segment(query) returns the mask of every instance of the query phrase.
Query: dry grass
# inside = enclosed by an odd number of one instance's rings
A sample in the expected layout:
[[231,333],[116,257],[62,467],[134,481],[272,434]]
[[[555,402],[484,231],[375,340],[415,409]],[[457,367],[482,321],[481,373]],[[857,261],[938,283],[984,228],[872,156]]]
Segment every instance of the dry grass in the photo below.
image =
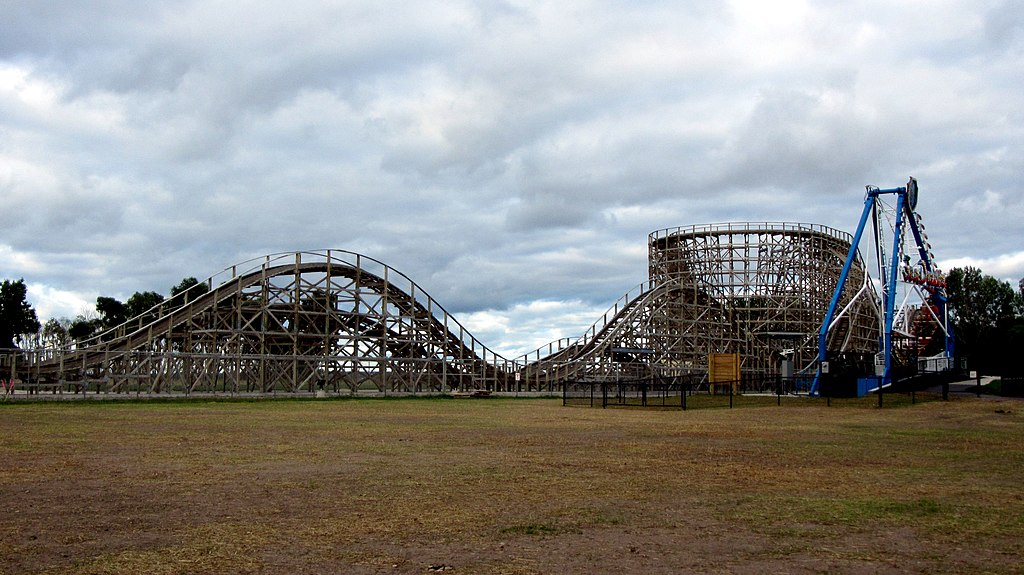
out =
[[211,403],[40,404],[0,406],[0,501],[0,573],[423,573],[444,565],[453,573],[588,573],[626,570],[652,573],[867,572],[1020,572],[1024,546],[1024,403],[964,400],[885,410],[824,407],[719,409],[682,412],[567,408],[552,400],[356,400]]

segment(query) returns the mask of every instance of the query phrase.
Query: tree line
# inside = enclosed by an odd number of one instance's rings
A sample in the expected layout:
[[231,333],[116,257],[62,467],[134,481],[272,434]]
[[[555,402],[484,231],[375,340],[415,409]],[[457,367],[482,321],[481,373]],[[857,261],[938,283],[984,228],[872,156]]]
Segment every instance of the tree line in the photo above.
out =
[[170,289],[168,298],[154,291],[136,292],[124,302],[110,296],[98,296],[94,311],[86,311],[74,318],[51,318],[41,325],[34,309],[27,301],[27,290],[23,278],[15,281],[5,280],[0,284],[0,350],[19,347],[54,346],[63,347],[73,342],[85,340],[134,318],[141,318],[142,325],[157,318],[163,310],[180,306],[209,291],[209,287],[194,277],[186,277]]
[[946,279],[948,300],[952,310],[953,326],[956,339],[956,354],[959,365],[982,373],[1007,376],[1024,376],[1024,362],[1020,356],[1024,348],[1024,279],[1021,279],[1016,290],[1009,283],[984,274],[978,268],[966,267],[951,269]]

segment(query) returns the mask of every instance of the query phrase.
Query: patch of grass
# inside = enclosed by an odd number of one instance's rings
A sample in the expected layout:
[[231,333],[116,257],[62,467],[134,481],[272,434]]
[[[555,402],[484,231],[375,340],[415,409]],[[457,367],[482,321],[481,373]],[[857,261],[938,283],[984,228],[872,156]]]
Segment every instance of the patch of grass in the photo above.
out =
[[558,527],[551,525],[536,523],[530,523],[526,524],[520,524],[502,528],[500,531],[502,534],[525,535],[537,536],[540,535],[554,535],[559,533],[563,530]]
[[885,521],[905,524],[913,520],[940,513],[941,507],[939,503],[929,498],[922,498],[910,500],[897,500],[885,497],[877,498],[849,499],[834,499],[823,504],[820,510],[809,510],[807,514],[824,522],[835,521],[848,524],[862,524],[879,521]]
[[[759,407],[681,411],[563,408],[558,400],[308,400],[289,401],[33,403],[0,413],[0,430],[11,440],[0,443],[0,502],[0,573],[137,573],[154,564],[167,572],[321,572],[356,571],[419,572],[426,565],[467,557],[463,565],[486,566],[470,572],[513,572],[527,556],[551,572],[577,573],[638,569],[637,559],[670,561],[680,573],[729,553],[731,570],[773,569],[757,561],[796,561],[813,571],[885,571],[892,554],[891,534],[902,534],[911,544],[898,549],[918,572],[942,571],[953,560],[956,572],[1012,571],[1023,550],[1024,417],[995,412],[1020,410],[991,400],[930,403],[899,410]],[[52,534],[75,534],[69,541]]]

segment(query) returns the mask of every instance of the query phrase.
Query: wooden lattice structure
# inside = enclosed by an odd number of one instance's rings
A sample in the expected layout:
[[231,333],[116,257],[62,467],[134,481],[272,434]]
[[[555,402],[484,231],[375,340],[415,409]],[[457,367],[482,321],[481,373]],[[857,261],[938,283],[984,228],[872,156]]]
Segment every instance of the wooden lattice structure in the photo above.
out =
[[[796,369],[805,371],[813,365],[818,350],[816,336],[850,248],[852,237],[844,232],[817,225],[786,223],[732,223],[665,229],[649,235],[649,281],[623,298],[580,339],[561,341],[524,358],[526,377],[532,380],[599,380],[706,373],[710,354],[740,354],[742,373],[761,376],[778,374],[780,361],[784,356],[794,363]],[[862,261],[858,258],[849,277],[864,291],[849,294],[842,302],[846,309],[827,343],[835,351],[864,352],[877,346],[880,319],[877,302]]]
[[[242,393],[315,392],[427,393],[477,389],[497,391],[558,391],[565,382],[706,374],[710,354],[739,354],[743,374],[776,374],[781,351],[789,350],[798,370],[809,367],[818,351],[815,337],[850,245],[850,236],[830,228],[801,224],[742,223],[660,230],[649,235],[649,279],[623,297],[580,338],[561,340],[511,361],[490,350],[407,276],[370,257],[341,250],[276,254],[231,267],[206,281],[194,294],[187,293],[118,327],[66,349],[33,350],[12,356],[19,376],[38,385],[113,393]],[[830,337],[829,347],[843,351],[871,350],[878,340],[878,313],[874,296],[854,298]],[[860,261],[850,275],[871,293]]]
[[512,369],[508,362],[484,346],[412,280],[375,259],[345,251],[283,253],[233,267],[206,282],[209,290],[176,309],[157,309],[38,365],[38,376],[116,392],[140,391],[154,394],[165,391],[253,393],[319,391],[433,392],[472,388],[506,389]]
[[[683,324],[671,331],[679,331],[683,340],[675,345],[675,349],[700,349],[701,355],[682,354],[688,359],[711,353],[740,353],[744,373],[766,374],[775,372],[781,352],[791,350],[798,371],[812,363],[817,352],[816,335],[836,285],[852,240],[849,234],[825,226],[785,223],[732,223],[671,229],[652,233],[649,240],[651,281],[680,286],[678,313],[671,311],[666,316]],[[834,331],[829,345],[837,350],[849,351],[871,350],[876,345],[879,333],[879,317],[876,297],[857,298]],[[850,275],[851,285],[858,285],[873,294],[862,261],[858,260]],[[703,318],[686,319],[692,302],[699,302],[711,317],[710,323]],[[843,306],[854,299],[850,293]]]

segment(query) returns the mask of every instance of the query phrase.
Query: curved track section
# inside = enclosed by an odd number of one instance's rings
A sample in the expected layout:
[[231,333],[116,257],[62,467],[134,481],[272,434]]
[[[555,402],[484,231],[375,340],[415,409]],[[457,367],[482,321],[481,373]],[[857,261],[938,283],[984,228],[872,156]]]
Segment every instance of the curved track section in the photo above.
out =
[[[650,281],[677,285],[688,295],[668,305],[663,317],[674,324],[658,329],[662,333],[679,335],[672,360],[683,365],[706,364],[708,353],[740,353],[744,374],[776,374],[784,356],[791,359],[796,370],[808,369],[814,363],[818,349],[817,333],[839,278],[853,238],[849,234],[824,226],[796,223],[750,223],[719,224],[669,229],[652,233],[649,238]],[[857,256],[848,280],[864,288],[856,294],[848,294],[840,303],[846,308],[827,345],[839,352],[863,352],[874,348],[880,332],[879,302],[869,281],[863,260]],[[695,318],[689,310],[696,303],[704,315]]]
[[[813,366],[817,352],[816,335],[853,239],[847,234],[827,227],[788,223],[732,223],[661,230],[649,235],[649,281],[622,298],[579,339],[558,341],[519,359],[526,366],[521,375],[534,387],[553,387],[565,382],[707,374],[710,353],[739,353],[743,373],[753,375],[778,375],[783,358],[789,358],[797,371]],[[843,352],[865,352],[876,346],[879,330],[878,301],[868,282],[863,262],[858,258],[850,276],[864,285],[864,290],[843,300],[846,310],[829,340],[830,348]]]
[[164,391],[262,393],[326,390],[336,391],[421,392],[479,388],[504,389],[509,385],[512,364],[483,345],[411,279],[378,261],[352,252],[330,251],[280,254],[232,267],[207,281],[209,291],[174,309],[155,308],[142,316],[37,365],[37,377],[115,392],[159,393]]

